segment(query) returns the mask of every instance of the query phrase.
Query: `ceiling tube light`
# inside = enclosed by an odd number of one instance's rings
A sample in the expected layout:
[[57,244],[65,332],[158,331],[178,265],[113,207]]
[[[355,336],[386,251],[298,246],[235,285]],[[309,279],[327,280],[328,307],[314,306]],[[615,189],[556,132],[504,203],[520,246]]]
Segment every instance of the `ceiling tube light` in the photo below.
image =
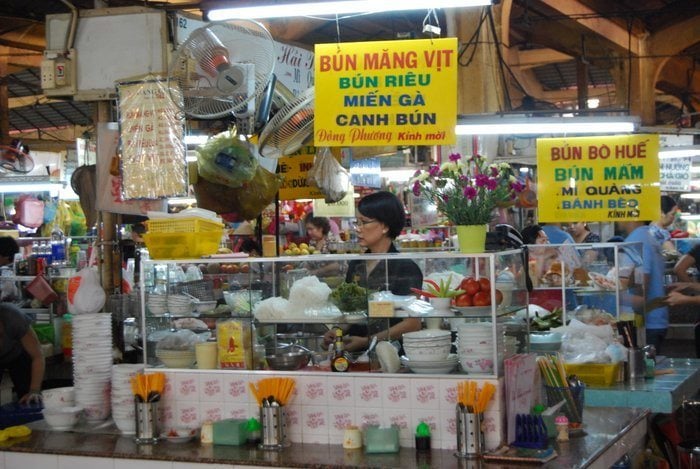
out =
[[486,6],[491,4],[491,0],[434,0],[430,1],[418,0],[385,1],[369,0],[347,0],[345,1],[290,3],[279,3],[267,5],[245,7],[223,8],[213,9],[208,12],[208,19],[212,21],[220,21],[230,19],[254,19],[327,15],[361,13],[372,13],[413,10],[445,8],[458,8]]
[[191,134],[189,135],[185,135],[184,138],[184,143],[187,145],[202,145],[208,142],[209,136],[207,135],[195,134]]
[[497,116],[484,116],[475,115],[459,117],[456,129],[456,135],[472,135],[503,134],[507,135],[520,134],[534,135],[541,134],[575,134],[616,133],[633,132],[639,124],[639,118],[630,116],[597,116],[553,117],[519,117]]
[[700,145],[691,145],[689,146],[667,147],[660,148],[659,153],[659,158],[670,158],[687,157],[700,156]]
[[55,192],[57,193],[64,188],[64,183],[36,183],[28,182],[26,183],[20,183],[0,184],[0,193],[14,193],[37,192]]

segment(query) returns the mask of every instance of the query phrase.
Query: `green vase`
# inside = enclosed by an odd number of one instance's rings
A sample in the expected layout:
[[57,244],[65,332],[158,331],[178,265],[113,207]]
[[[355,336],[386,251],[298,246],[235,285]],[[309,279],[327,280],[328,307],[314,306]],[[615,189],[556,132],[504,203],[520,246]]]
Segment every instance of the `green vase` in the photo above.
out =
[[456,225],[459,248],[460,253],[483,253],[485,250],[485,243],[486,239],[487,225]]

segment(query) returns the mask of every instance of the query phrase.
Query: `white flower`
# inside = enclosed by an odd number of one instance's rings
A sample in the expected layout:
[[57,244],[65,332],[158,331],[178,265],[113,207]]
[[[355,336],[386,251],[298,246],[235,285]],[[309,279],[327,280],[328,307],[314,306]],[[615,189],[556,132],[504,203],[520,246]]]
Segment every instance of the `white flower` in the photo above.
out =
[[454,162],[449,161],[444,163],[440,166],[440,170],[441,172],[450,171],[455,172],[459,169],[458,164]]

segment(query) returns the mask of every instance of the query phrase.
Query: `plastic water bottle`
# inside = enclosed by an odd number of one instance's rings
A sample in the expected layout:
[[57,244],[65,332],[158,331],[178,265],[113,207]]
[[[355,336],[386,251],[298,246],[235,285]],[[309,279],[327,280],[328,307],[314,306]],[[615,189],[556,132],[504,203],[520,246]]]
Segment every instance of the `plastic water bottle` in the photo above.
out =
[[63,231],[57,226],[52,230],[51,235],[51,253],[52,263],[55,265],[60,265],[65,264],[66,258],[65,243],[65,239]]

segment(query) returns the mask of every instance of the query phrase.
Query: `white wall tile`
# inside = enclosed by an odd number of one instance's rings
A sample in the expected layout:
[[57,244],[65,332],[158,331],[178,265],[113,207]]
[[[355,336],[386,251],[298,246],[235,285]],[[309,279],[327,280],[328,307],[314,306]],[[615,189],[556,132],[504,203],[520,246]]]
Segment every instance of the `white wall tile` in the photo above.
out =
[[223,402],[200,402],[200,408],[199,406],[200,416],[200,422],[211,421],[216,421],[221,420],[228,417],[225,406]]
[[301,415],[302,433],[304,442],[308,442],[306,438],[308,434],[321,435],[328,435],[330,426],[327,406],[301,406]]
[[[249,404],[245,403],[234,403],[232,404],[226,403],[222,405],[223,418],[248,419],[254,416],[258,418],[257,413],[253,413]],[[206,407],[203,403],[202,407],[203,415],[203,420],[206,420]]]
[[114,469],[114,460],[109,458],[86,457],[80,456],[58,456],[58,469]]
[[320,375],[301,376],[297,381],[297,386],[299,393],[295,398],[295,402],[304,406],[310,405],[313,406],[327,406],[329,401],[328,394],[329,394],[327,380],[326,376],[318,374]]
[[382,403],[384,408],[405,409],[410,408],[410,380],[387,380],[389,379],[383,381]]
[[439,409],[440,405],[440,380],[432,379],[410,379],[411,397],[411,408],[420,408]]
[[241,469],[245,467],[251,467],[247,466],[220,464],[212,464],[181,462],[173,462],[172,469],[235,469]]
[[10,452],[5,452],[5,465],[6,469],[21,469],[30,468],[53,469],[58,469],[58,455],[52,455],[41,454],[31,453],[33,454]]
[[384,420],[387,425],[397,426],[399,429],[399,439],[409,440],[413,438],[415,434],[415,430],[416,426],[413,425],[411,418],[410,412],[407,412],[407,408],[402,409],[390,408],[384,408]]
[[302,406],[293,404],[286,406],[287,424],[287,428],[288,434],[292,437],[292,441],[296,441],[301,442],[303,433]]
[[189,428],[200,427],[201,423],[199,404],[197,401],[181,401],[176,403],[174,417],[174,425]]
[[358,406],[356,409],[356,419],[357,425],[363,428],[370,425],[387,425],[384,421],[383,409],[380,407],[368,407]]
[[225,375],[220,373],[203,373],[199,375],[199,398],[200,402],[220,402],[224,400],[225,384],[226,384]]
[[417,409],[413,408],[411,416],[412,420],[411,426],[415,429],[420,422],[424,422],[430,426],[432,438],[438,439],[442,437],[442,432],[443,422],[441,422],[441,413],[430,409]]
[[355,417],[355,407],[329,406],[328,411],[329,428],[328,432],[330,437],[338,437],[343,435],[346,428],[350,426],[359,426]]
[[198,401],[199,397],[199,376],[196,374],[175,374],[172,385],[173,387],[172,391],[176,401],[180,402],[185,401]]
[[377,407],[382,407],[382,398],[383,388],[382,384],[384,380],[380,378],[364,378],[360,379],[355,379],[355,404],[356,408]]
[[240,404],[246,403],[254,401],[254,398],[251,394],[248,383],[252,376],[246,373],[229,373],[225,375],[223,383],[223,390],[226,402]]
[[355,380],[354,378],[344,374],[339,374],[342,376],[331,376],[327,378],[328,398],[330,407],[355,407]]

